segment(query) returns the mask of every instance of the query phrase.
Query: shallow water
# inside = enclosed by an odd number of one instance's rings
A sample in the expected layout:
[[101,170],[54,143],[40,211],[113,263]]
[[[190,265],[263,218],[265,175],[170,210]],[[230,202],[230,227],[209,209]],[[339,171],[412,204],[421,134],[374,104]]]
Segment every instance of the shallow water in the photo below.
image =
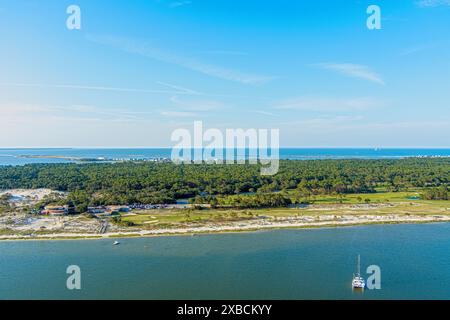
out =
[[[407,225],[388,225],[306,230],[284,230],[250,233],[207,235],[191,237],[173,237],[122,239],[119,246],[112,246],[112,240],[0,242],[0,299],[215,299],[450,299],[450,223],[437,224]],[[382,290],[366,290],[362,293],[353,292],[350,285],[356,266],[357,253],[361,254],[363,276],[367,279],[366,268],[370,265],[378,265],[381,269]],[[78,265],[81,269],[81,291],[66,290],[66,268],[70,265]]]
[[[32,158],[32,156],[69,157],[89,159],[95,158],[118,159],[138,159],[171,158],[171,148],[119,149],[92,148],[88,149],[75,148],[57,149],[49,148],[51,149],[0,149],[0,165],[21,165],[33,163],[63,163],[74,162],[66,159],[44,158]],[[408,148],[396,149],[392,148],[382,149],[356,148],[280,148],[280,159],[306,160],[311,159],[341,159],[345,158],[364,159],[375,159],[411,157],[430,156],[450,156],[450,149],[418,149]]]

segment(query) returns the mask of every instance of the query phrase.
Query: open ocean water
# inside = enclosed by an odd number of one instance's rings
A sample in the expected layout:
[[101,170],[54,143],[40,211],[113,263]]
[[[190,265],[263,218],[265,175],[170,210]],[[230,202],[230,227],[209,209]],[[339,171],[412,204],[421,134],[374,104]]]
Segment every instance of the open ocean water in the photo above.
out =
[[[74,162],[74,160],[63,159],[59,158],[40,158],[43,157],[70,157],[80,159],[93,159],[100,158],[125,160],[134,159],[144,160],[158,158],[170,158],[172,149],[168,148],[126,149],[86,149],[68,148],[66,149],[0,149],[0,165],[23,165],[33,163],[61,163]],[[280,148],[280,159],[304,160],[315,159],[392,159],[410,157],[450,157],[450,149],[430,149],[384,148],[380,149],[358,148]]]

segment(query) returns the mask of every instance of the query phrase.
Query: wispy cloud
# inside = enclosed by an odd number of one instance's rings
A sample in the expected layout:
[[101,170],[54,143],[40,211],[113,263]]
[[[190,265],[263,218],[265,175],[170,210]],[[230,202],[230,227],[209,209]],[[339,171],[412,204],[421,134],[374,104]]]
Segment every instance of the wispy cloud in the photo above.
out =
[[170,99],[171,105],[169,108],[160,111],[159,114],[165,117],[174,118],[189,118],[208,115],[215,111],[219,110],[224,108],[225,106],[222,102],[213,100],[205,100],[189,97],[184,96],[181,98],[177,96],[172,96]]
[[425,45],[420,45],[408,48],[400,52],[400,56],[405,56],[409,55],[426,50],[433,48],[436,45],[431,44],[427,44]]
[[154,114],[150,111],[135,111],[128,109],[122,109],[114,108],[116,109],[108,108],[104,108],[95,106],[87,105],[71,105],[73,106],[57,107],[52,107],[53,110],[64,111],[62,112],[72,111],[77,114],[92,114],[100,116],[104,116],[110,119],[121,120],[121,121],[128,120],[140,120],[144,116]]
[[178,85],[171,84],[164,82],[158,81],[157,83],[159,84],[170,88],[176,90],[183,92],[187,93],[186,94],[198,95],[202,95],[204,94],[199,92],[191,89],[185,88],[187,87],[182,87]]
[[197,114],[192,112],[176,111],[161,111],[161,113],[160,114],[167,117],[193,117],[197,116]]
[[169,90],[147,89],[123,88],[117,87],[97,86],[83,85],[61,84],[44,84],[22,83],[0,83],[0,86],[23,87],[52,88],[61,89],[76,89],[81,90],[104,91],[120,92],[141,93],[155,93],[162,94],[195,95],[200,95],[201,93],[188,89],[173,85],[161,82],[157,83],[176,90]]
[[[357,147],[378,146],[382,145],[385,147],[416,147],[420,146],[433,147],[448,147],[448,141],[444,138],[448,136],[450,126],[450,122],[444,119],[440,121],[425,120],[423,121],[402,121],[393,119],[389,121],[373,121],[373,119],[356,116],[339,116],[337,117],[327,117],[307,119],[300,119],[292,122],[277,124],[282,129],[284,140],[281,144],[295,146]],[[418,132],[422,133],[419,135],[414,135]]]
[[335,125],[340,126],[344,124],[348,124],[357,122],[358,124],[364,118],[360,116],[327,116],[325,117],[309,118],[290,121],[280,123],[279,125],[286,126],[293,128],[297,128],[299,127],[312,129],[315,128],[328,128]]
[[267,116],[274,117],[278,117],[279,115],[274,113],[261,110],[253,110],[250,112],[255,113]]
[[171,8],[175,8],[183,6],[189,5],[193,2],[187,0],[185,1],[176,1],[169,3],[169,7]]
[[275,109],[282,110],[295,110],[306,111],[329,112],[337,112],[360,111],[384,106],[385,103],[376,99],[367,97],[351,98],[333,98],[311,97],[301,97],[299,98],[289,99],[281,101],[275,104]]
[[180,126],[171,123],[173,119],[162,120],[153,113],[144,111],[133,111],[126,109],[107,108],[85,105],[56,105],[13,103],[0,103],[0,116],[2,120],[0,128],[0,146],[5,147],[121,147],[170,146],[169,136],[171,132]]
[[385,84],[382,78],[368,66],[348,63],[319,63],[317,64],[313,64],[312,66],[327,70],[335,71],[336,72],[349,77],[357,78],[383,85]]
[[261,84],[270,81],[274,77],[250,74],[210,64],[204,63],[193,58],[189,58],[181,56],[156,48],[145,42],[136,41],[124,38],[109,36],[100,36],[88,35],[87,38],[90,41],[115,48],[127,52],[140,55],[152,59],[172,64],[213,77],[245,84]]
[[450,6],[450,0],[421,0],[416,2],[416,4],[420,7],[426,8],[427,7],[431,7],[446,6]]
[[174,96],[169,99],[175,106],[181,109],[189,111],[213,111],[222,109],[226,106],[221,102],[213,100],[202,100],[189,98],[185,98],[181,99],[177,96]]
[[246,52],[241,51],[223,50],[207,50],[200,52],[204,54],[217,55],[223,55],[228,56],[226,55],[233,56],[246,56],[250,55]]
[[69,121],[73,120],[100,121],[137,121],[142,120],[145,115],[154,114],[149,111],[134,111],[127,109],[116,109],[100,107],[89,105],[47,105],[25,104],[16,103],[14,104],[0,104],[0,118],[15,122],[29,119],[35,121],[41,121],[44,119],[54,118],[63,119]]

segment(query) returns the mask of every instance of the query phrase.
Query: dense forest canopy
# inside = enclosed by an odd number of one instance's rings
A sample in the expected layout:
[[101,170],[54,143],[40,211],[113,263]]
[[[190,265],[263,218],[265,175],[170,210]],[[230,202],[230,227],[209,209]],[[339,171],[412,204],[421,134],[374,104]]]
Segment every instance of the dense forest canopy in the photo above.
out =
[[[416,187],[425,187],[436,188],[448,185],[450,180],[450,158],[410,158],[394,160],[320,160],[301,161],[281,160],[279,173],[274,176],[261,176],[259,165],[177,165],[170,163],[130,162],[98,164],[41,164],[0,167],[0,189],[25,188],[46,188],[70,192],[69,199],[77,203],[83,203],[91,205],[137,203],[147,204],[164,203],[174,203],[176,199],[202,196],[211,200],[211,196],[233,195],[251,192],[267,194],[279,191],[294,189],[306,194],[328,194],[373,193],[377,187],[383,187],[391,191],[398,191]],[[265,202],[284,201],[273,198],[261,200]]]

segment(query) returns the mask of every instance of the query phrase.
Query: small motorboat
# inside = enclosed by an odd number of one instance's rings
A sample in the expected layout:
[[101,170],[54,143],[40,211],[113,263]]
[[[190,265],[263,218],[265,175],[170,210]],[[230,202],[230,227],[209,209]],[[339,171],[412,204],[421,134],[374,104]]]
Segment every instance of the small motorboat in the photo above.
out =
[[113,245],[117,246],[118,245],[121,243],[118,241],[114,241]]

